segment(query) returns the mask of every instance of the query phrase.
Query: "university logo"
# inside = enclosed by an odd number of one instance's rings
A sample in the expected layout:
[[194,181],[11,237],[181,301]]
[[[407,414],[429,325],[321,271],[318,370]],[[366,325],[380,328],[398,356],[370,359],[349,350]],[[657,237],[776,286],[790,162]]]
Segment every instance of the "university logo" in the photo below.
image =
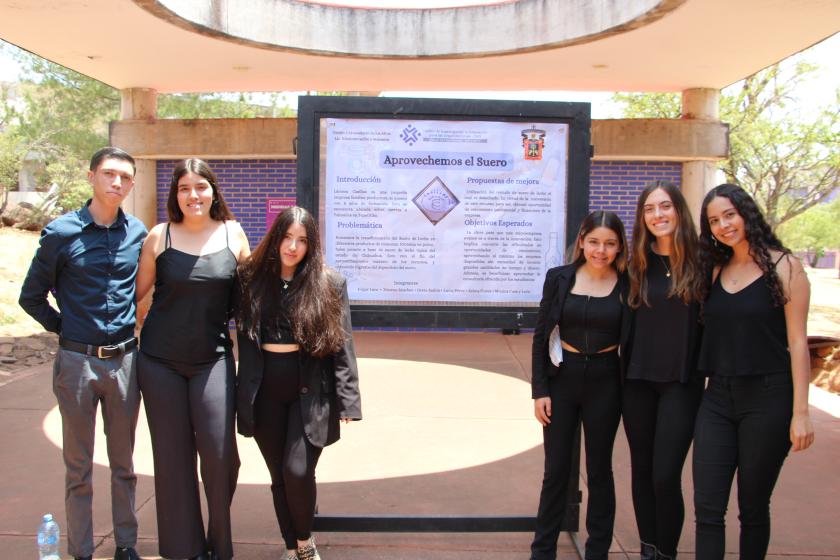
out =
[[546,131],[540,129],[536,129],[534,125],[529,129],[521,130],[522,144],[524,148],[524,160],[542,160],[542,154],[545,144]]
[[424,216],[434,225],[440,221],[459,204],[459,200],[443,182],[437,175],[433,180],[428,183],[412,200]]
[[417,128],[410,124],[403,129],[400,135],[401,139],[410,146],[411,146],[418,141],[421,134]]

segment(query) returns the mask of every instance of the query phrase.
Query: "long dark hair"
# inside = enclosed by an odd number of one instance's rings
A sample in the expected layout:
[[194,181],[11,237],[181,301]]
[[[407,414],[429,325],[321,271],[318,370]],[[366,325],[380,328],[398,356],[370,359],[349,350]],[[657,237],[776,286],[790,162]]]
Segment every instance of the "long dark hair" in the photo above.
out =
[[210,215],[213,220],[220,221],[233,220],[234,216],[227,206],[218,185],[217,178],[207,163],[199,158],[190,158],[176,163],[170,182],[170,188],[167,203],[167,209],[169,221],[175,223],[182,223],[184,215],[178,204],[178,183],[183,176],[190,172],[200,176],[207,180],[213,191],[213,200],[210,210]]
[[305,256],[297,266],[287,294],[289,319],[294,337],[304,351],[316,357],[324,357],[339,350],[349,334],[344,332],[342,325],[343,303],[336,287],[336,275],[324,262],[317,223],[311,214],[303,208],[294,206],[286,209],[278,215],[267,234],[247,260],[239,266],[242,298],[237,317],[238,327],[254,340],[259,339],[261,309],[266,305],[276,305],[281,299],[281,261],[279,251],[280,244],[292,224],[303,225],[307,235],[307,248]]
[[643,305],[650,306],[647,296],[647,282],[646,273],[648,266],[647,252],[655,238],[649,231],[645,223],[644,206],[647,199],[655,190],[660,189],[669,196],[677,215],[677,222],[670,256],[671,286],[669,296],[677,295],[687,304],[701,299],[703,279],[698,256],[698,239],[695,225],[686,201],[681,191],[675,184],[664,181],[657,181],[647,185],[640,194],[638,199],[633,229],[632,252],[630,262],[630,287],[628,301],[631,307],[637,308]]
[[715,197],[728,198],[744,222],[745,236],[749,246],[749,253],[762,271],[766,283],[769,288],[775,305],[780,306],[785,304],[787,300],[770,251],[775,250],[787,254],[791,253],[773,232],[753,198],[739,186],[727,183],[719,185],[707,193],[702,203],[700,219],[700,258],[707,281],[704,286],[704,297],[708,294],[711,284],[712,273],[715,266],[724,266],[734,254],[732,249],[714,238],[708,220],[707,207]]
[[571,257],[571,262],[581,266],[585,261],[584,253],[580,246],[582,241],[590,232],[599,227],[605,227],[611,230],[617,235],[620,244],[620,248],[612,265],[619,273],[623,273],[626,269],[627,263],[626,250],[627,246],[624,226],[623,223],[616,213],[609,211],[592,211],[581,223],[574,245]]

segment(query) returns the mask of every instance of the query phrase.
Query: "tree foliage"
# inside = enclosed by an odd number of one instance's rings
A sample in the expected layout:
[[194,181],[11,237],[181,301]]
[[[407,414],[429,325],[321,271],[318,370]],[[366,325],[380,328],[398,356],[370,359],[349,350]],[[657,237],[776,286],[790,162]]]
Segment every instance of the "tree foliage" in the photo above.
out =
[[778,233],[785,245],[795,251],[801,251],[806,253],[811,266],[816,266],[818,260],[830,249],[840,249],[840,198],[836,198],[829,203],[819,205],[799,215],[785,223],[779,228]]
[[[44,161],[43,171],[37,178],[41,189],[46,190],[53,185],[57,186],[51,200],[60,212],[79,207],[90,194],[86,173],[87,161],[96,150],[108,144],[108,122],[119,118],[120,92],[108,85],[0,41],[0,49],[16,58],[23,68],[22,81],[11,85],[0,84],[0,175],[1,201],[5,209],[6,193],[17,188],[19,171],[27,157]],[[158,117],[163,118],[201,119],[216,118],[288,117],[295,115],[283,93],[185,93],[159,95],[158,100]],[[13,90],[18,100],[11,99]]]
[[[726,89],[721,93],[720,106],[721,120],[730,124],[730,155],[720,166],[728,182],[740,185],[751,194],[762,209],[773,229],[790,220],[827,198],[840,184],[840,90],[835,93],[837,102],[825,107],[802,107],[798,100],[798,93],[812,86],[817,68],[804,62],[789,66],[775,65],[761,71]],[[613,100],[623,105],[625,116],[629,118],[679,118],[680,98],[678,94],[658,93],[654,94],[616,94]]]

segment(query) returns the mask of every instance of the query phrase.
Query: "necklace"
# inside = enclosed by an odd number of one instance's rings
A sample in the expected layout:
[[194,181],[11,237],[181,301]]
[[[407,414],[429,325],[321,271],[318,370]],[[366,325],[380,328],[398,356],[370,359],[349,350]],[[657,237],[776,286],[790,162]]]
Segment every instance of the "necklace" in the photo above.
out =
[[661,261],[666,270],[666,277],[669,278],[671,277],[671,271],[667,261],[662,255],[657,254],[657,255]]
[[292,280],[287,280],[281,277],[281,280],[283,284],[283,290],[287,290],[289,285],[290,284]]

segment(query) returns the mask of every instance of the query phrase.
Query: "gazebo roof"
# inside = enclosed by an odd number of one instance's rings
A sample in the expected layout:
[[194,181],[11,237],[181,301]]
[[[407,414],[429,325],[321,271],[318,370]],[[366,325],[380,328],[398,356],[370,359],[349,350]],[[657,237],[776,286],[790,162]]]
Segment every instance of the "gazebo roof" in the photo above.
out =
[[840,30],[840,2],[820,0],[775,1],[757,0],[579,0],[506,0],[493,5],[443,9],[399,10],[345,8],[296,0],[0,0],[0,35],[4,40],[118,88],[147,87],[163,92],[321,90],[377,91],[386,90],[521,90],[678,91],[693,88],[721,88],[820,41]]

